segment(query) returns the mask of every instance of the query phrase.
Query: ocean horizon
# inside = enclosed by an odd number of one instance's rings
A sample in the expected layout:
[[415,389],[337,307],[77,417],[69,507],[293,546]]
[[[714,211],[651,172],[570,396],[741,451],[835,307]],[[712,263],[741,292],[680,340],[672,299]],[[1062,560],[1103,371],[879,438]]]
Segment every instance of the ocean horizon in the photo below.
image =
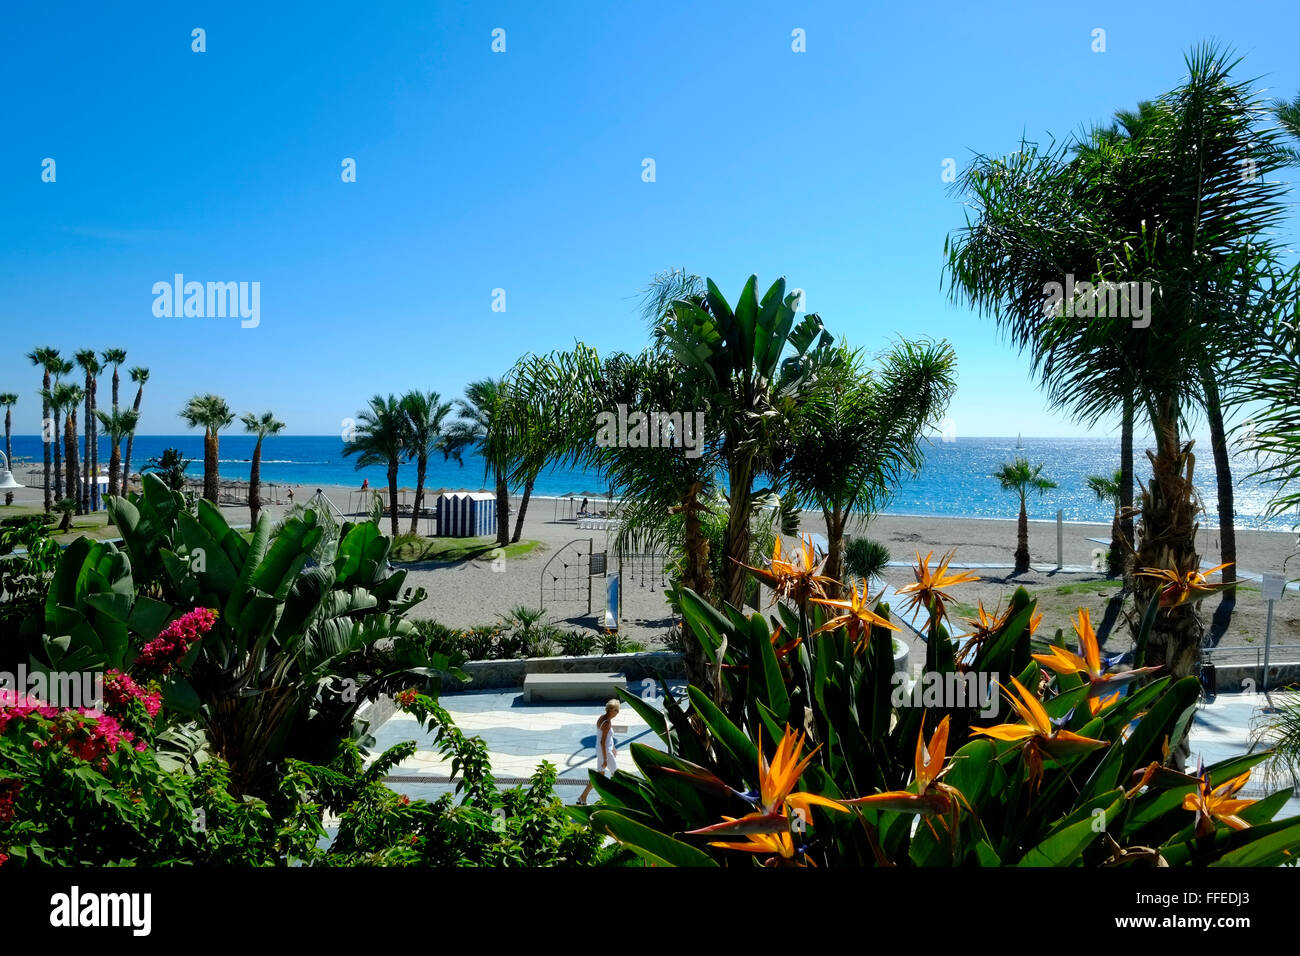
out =
[[[1019,511],[1015,495],[1003,491],[990,473],[1001,464],[1019,455],[1044,466],[1043,474],[1060,487],[1028,498],[1030,520],[1055,520],[1059,508],[1065,521],[1110,523],[1112,506],[1099,500],[1085,485],[1086,475],[1112,473],[1119,465],[1119,437],[961,437],[947,442],[936,437],[925,449],[926,461],[919,475],[903,480],[882,513],[896,516],[1014,519]],[[381,466],[355,467],[354,460],[343,456],[340,436],[279,436],[264,441],[261,481],[307,488],[330,485],[359,488],[363,480],[380,489],[386,486],[386,469]],[[1251,456],[1237,455],[1232,460],[1237,528],[1291,532],[1300,522],[1296,512],[1264,518],[1271,489],[1249,475],[1257,466]],[[202,475],[203,435],[136,435],[131,469],[135,471],[168,448],[178,448],[190,461],[186,474]],[[425,487],[476,490],[487,486],[483,461],[478,455],[466,455],[463,467],[436,455],[429,462]],[[590,470],[554,467],[538,476],[533,493],[540,498],[573,495],[603,496],[604,488],[596,474]],[[222,435],[219,458],[221,479],[247,481],[256,437],[243,434]],[[1217,498],[1212,461],[1207,441],[1193,478],[1208,511],[1201,519],[1202,527],[1217,527]],[[42,445],[38,435],[13,435],[15,468],[24,475],[28,466],[42,463]],[[1136,478],[1145,483],[1151,471],[1141,443],[1135,447]],[[414,463],[403,463],[399,471],[399,487],[413,487],[417,477]],[[106,469],[110,448],[101,435],[100,464]]]

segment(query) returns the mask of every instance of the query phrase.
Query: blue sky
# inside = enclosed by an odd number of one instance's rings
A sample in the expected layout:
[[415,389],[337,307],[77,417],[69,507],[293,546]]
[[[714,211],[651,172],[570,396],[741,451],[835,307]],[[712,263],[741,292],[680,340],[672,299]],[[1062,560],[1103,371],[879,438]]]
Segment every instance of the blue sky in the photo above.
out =
[[[456,396],[471,379],[503,373],[518,355],[585,341],[602,350],[640,348],[646,339],[637,297],[653,273],[677,266],[711,277],[733,298],[751,272],[765,285],[784,274],[839,337],[875,349],[896,335],[948,337],[958,351],[960,388],[951,412],[958,435],[1084,435],[1084,429],[1046,408],[1021,358],[1001,341],[992,323],[950,303],[941,285],[942,243],[964,216],[941,176],[943,159],[1010,152],[1022,136],[1060,138],[1177,85],[1187,49],[1208,38],[1231,44],[1273,98],[1300,90],[1296,4],[1160,3],[1061,3],[909,4],[905,10],[850,3],[513,4],[416,2],[279,4],[18,4],[7,9],[0,67],[5,141],[0,153],[1,390],[18,391],[15,432],[39,430],[38,376],[23,356],[33,346],[127,348],[130,363],[150,366],[141,432],[181,433],[177,411],[193,392],[219,392],[240,412],[273,409],[294,434],[331,434],[373,394],[421,387]],[[260,325],[242,329],[237,318],[155,318],[152,285],[178,273],[190,280],[261,282]],[[356,159],[357,182],[341,182],[341,162]],[[193,28],[206,30],[206,53],[191,51]],[[506,30],[506,53],[491,52],[493,29]],[[43,158],[56,160],[56,182],[41,182]],[[793,29],[806,31],[806,53],[791,52]],[[1091,51],[1096,27],[1106,30],[1106,52]],[[656,182],[642,181],[644,158],[654,158]],[[491,309],[496,288],[505,289],[506,312]]]

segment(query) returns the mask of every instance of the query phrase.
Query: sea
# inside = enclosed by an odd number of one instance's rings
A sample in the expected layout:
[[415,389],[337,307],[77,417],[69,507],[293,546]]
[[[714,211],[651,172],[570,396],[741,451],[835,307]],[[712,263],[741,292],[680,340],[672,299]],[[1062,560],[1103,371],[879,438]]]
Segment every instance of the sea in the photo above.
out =
[[[1119,467],[1119,438],[961,437],[946,442],[937,438],[925,448],[925,461],[920,473],[901,482],[884,514],[997,519],[1015,518],[1018,512],[1016,495],[1002,491],[992,472],[1018,455],[1044,467],[1042,473],[1059,486],[1042,494],[1031,494],[1028,504],[1030,520],[1055,520],[1058,508],[1066,522],[1111,522],[1112,504],[1100,501],[1084,484],[1088,474],[1111,474]],[[275,436],[265,440],[260,478],[310,492],[319,486],[334,485],[356,488],[367,478],[371,487],[386,487],[386,474],[383,466],[356,467],[355,460],[343,457],[340,437],[334,436]],[[1293,511],[1268,518],[1264,517],[1271,489],[1249,475],[1257,466],[1252,456],[1238,455],[1232,459],[1237,528],[1288,531],[1300,526],[1300,513]],[[587,470],[556,467],[543,472],[533,490],[538,497],[573,496],[599,498],[607,492],[598,474]],[[135,471],[171,446],[192,460],[187,473],[202,475],[203,436],[193,435],[136,436],[131,470]],[[477,490],[487,485],[484,464],[480,457],[467,454],[463,466],[436,456],[429,461],[426,487]],[[231,433],[220,439],[220,472],[223,479],[247,480],[255,437]],[[1202,518],[1202,527],[1217,527],[1217,500],[1212,459],[1207,442],[1198,444],[1195,482],[1208,511]],[[43,460],[39,436],[13,436],[13,450],[20,476],[29,463]],[[1145,483],[1151,471],[1142,445],[1135,449],[1136,476]],[[399,472],[399,487],[415,486],[415,464],[403,464]],[[101,441],[100,463],[108,463],[107,441]]]

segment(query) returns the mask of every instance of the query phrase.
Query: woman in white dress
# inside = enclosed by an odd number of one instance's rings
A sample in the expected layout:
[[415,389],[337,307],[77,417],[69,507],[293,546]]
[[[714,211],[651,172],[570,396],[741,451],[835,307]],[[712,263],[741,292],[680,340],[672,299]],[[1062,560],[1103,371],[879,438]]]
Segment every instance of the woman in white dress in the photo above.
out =
[[[610,699],[605,706],[605,713],[597,721],[598,734],[596,743],[597,761],[596,770],[607,777],[611,777],[617,769],[616,765],[617,749],[611,723],[620,711],[620,702],[616,699]],[[587,798],[593,787],[590,780],[577,801],[579,805],[585,805]]]

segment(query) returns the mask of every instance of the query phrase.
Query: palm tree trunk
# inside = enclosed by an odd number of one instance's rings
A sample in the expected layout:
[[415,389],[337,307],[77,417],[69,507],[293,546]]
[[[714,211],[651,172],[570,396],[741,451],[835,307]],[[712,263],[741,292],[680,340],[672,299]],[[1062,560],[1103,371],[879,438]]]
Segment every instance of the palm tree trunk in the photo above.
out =
[[496,476],[497,545],[505,548],[510,542],[510,529],[509,525],[510,507],[508,492],[508,485],[504,473],[498,470]]
[[387,471],[391,536],[395,539],[400,535],[397,499],[399,462],[395,459],[391,459],[388,464]]
[[[13,470],[15,466],[13,463],[11,443],[11,408],[6,405],[5,424],[5,454],[7,467]],[[6,492],[6,499],[5,504],[10,505],[13,501],[13,492]]]
[[[1157,425],[1158,451],[1153,455],[1148,452],[1153,468],[1152,482],[1143,495],[1139,534],[1140,541],[1136,561],[1137,569],[1150,568],[1175,570],[1181,573],[1199,568],[1200,559],[1195,547],[1196,501],[1193,483],[1195,458],[1191,453],[1192,442],[1180,446],[1176,421],[1171,414]],[[1202,630],[1196,603],[1187,604],[1158,611],[1148,643],[1145,663],[1164,666],[1169,674],[1176,679],[1192,674],[1199,659]],[[1135,579],[1136,610],[1140,620],[1150,602],[1158,599],[1161,583],[1144,575]],[[1170,766],[1182,770],[1189,752],[1185,741],[1170,757]]]
[[90,416],[87,423],[87,432],[90,437],[90,460],[88,464],[93,479],[88,489],[88,498],[91,511],[99,511],[98,470],[99,466],[98,453],[98,440],[99,436],[97,412],[97,379],[92,375],[91,380],[90,403]]
[[512,542],[518,542],[520,539],[526,512],[535,481],[535,476],[527,478],[521,500],[520,508],[516,517],[515,527],[511,539]]
[[424,491],[428,460],[427,451],[422,449],[417,457],[417,478],[410,529],[411,535],[418,534],[418,522]]
[[[110,455],[108,491],[112,495],[120,495],[120,490],[118,486],[120,474],[120,460],[119,447],[115,442]],[[113,437],[110,433],[110,440],[113,441]]]
[[[43,455],[44,497],[44,511],[48,514],[52,508],[53,499],[51,487],[51,450],[50,431],[47,424],[50,420],[50,410],[48,400],[43,397],[42,402],[42,433]],[[50,388],[50,376],[47,370],[43,378],[43,393],[48,393]],[[54,444],[57,448],[58,434],[56,430],[53,434]]]
[[1134,547],[1135,538],[1133,511],[1134,487],[1133,433],[1134,425],[1135,403],[1132,395],[1126,395],[1123,405],[1121,432],[1121,475],[1118,520],[1118,534],[1112,532],[1111,554],[1109,571],[1112,576],[1123,576],[1125,587],[1131,588],[1133,583],[1131,555]]
[[86,426],[83,432],[83,449],[81,465],[82,470],[86,472],[86,480],[78,486],[79,513],[87,513],[90,509],[90,469],[92,460],[91,455],[92,410],[91,401],[91,376],[87,372],[85,390],[84,405]]
[[827,585],[828,595],[833,598],[841,597],[844,589],[842,585],[843,573],[844,531],[848,516],[838,506],[831,510],[823,509],[826,526],[829,552],[822,573],[837,582],[835,586]]
[[262,450],[263,436],[259,434],[252,458],[249,487],[249,503],[251,524],[255,528],[257,524],[260,508],[260,458]]
[[215,430],[209,429],[205,432],[204,441],[204,487],[203,496],[214,505],[218,505],[219,491],[219,438]]
[[[126,450],[123,464],[122,479],[124,488],[123,495],[128,487],[129,489],[130,473],[130,465],[132,458],[134,435],[134,427],[128,435]],[[137,420],[142,397],[143,385],[139,385],[134,403],[134,410],[137,415]]]
[[64,497],[63,490],[63,476],[61,446],[65,440],[62,436],[61,420],[61,409],[55,408],[52,411],[53,427],[53,448],[54,500],[60,500]]
[[1205,408],[1210,431],[1211,445],[1215,467],[1220,535],[1220,559],[1216,563],[1228,563],[1228,567],[1222,570],[1221,580],[1230,586],[1223,589],[1225,599],[1236,599],[1237,553],[1235,538],[1235,511],[1233,485],[1225,426],[1219,389],[1212,370],[1205,368],[1202,373],[1206,399]]
[[[680,506],[683,518],[685,563],[682,576],[682,586],[708,599],[713,589],[713,583],[709,565],[709,542],[702,529],[701,514],[703,508],[698,499],[703,487],[700,482],[693,482],[684,495]],[[684,665],[688,682],[713,696],[711,663],[705,654],[703,644],[691,631],[687,622],[683,618]]]
[[752,465],[748,459],[737,464],[729,470],[730,504],[726,541],[723,573],[724,583],[724,600],[739,609],[744,607],[748,575],[742,564],[748,563],[750,546],[750,494],[752,479]]
[[77,434],[75,407],[65,418],[65,458],[66,474],[69,496],[77,501],[76,514],[82,514],[80,504],[81,498],[78,483]]
[[1026,496],[1022,490],[1020,497],[1020,509],[1018,519],[1018,541],[1015,553],[1015,568],[1014,573],[1021,574],[1029,571],[1030,563],[1030,554],[1028,544],[1028,534]]

